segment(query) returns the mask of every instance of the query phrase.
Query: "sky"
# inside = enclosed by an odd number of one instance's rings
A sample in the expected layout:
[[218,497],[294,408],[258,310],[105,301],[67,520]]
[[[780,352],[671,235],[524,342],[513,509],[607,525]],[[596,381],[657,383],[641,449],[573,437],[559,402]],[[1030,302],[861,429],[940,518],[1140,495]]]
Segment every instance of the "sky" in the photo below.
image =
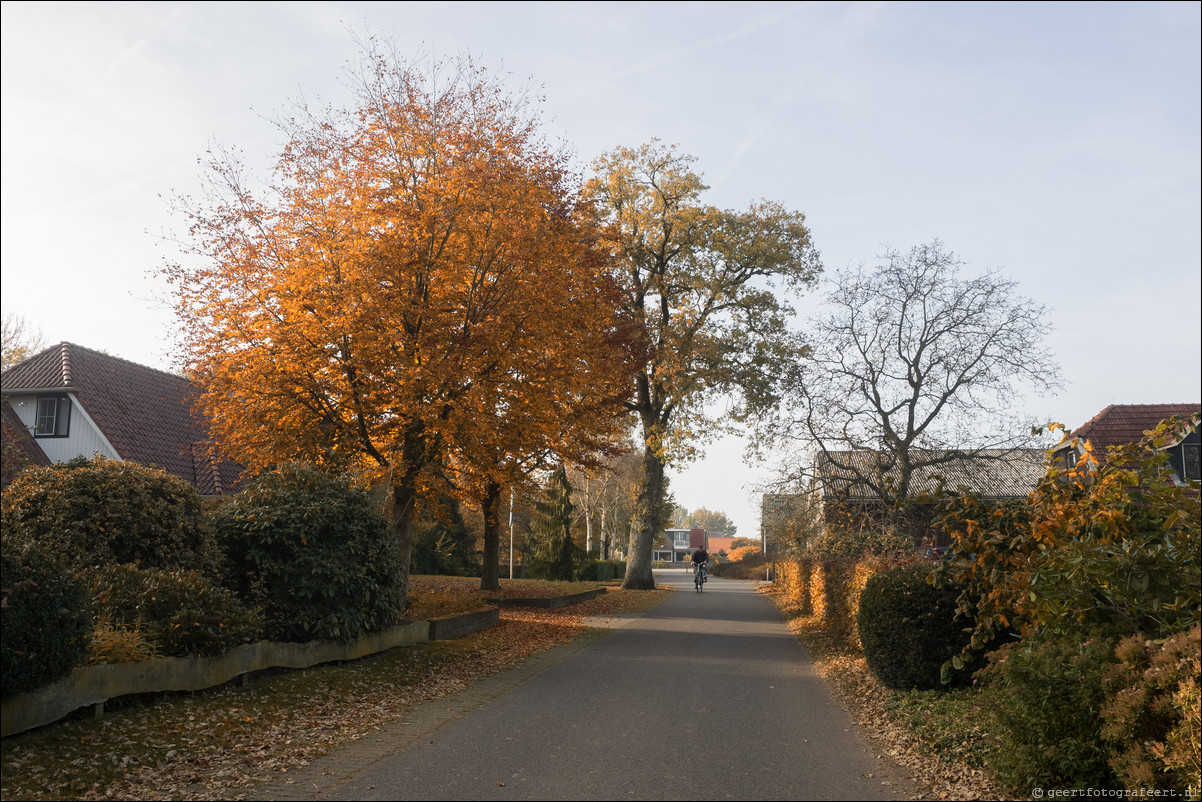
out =
[[[506,72],[511,89],[541,92],[546,134],[569,143],[581,172],[602,152],[659,138],[696,157],[712,205],[740,210],[763,197],[803,212],[828,274],[938,238],[976,273],[996,267],[1026,295],[1049,307],[1055,329],[1049,340],[1067,384],[1056,396],[1023,399],[1033,417],[1079,426],[1110,403],[1187,403],[1201,399],[1202,129],[1202,3],[1067,3],[48,3],[2,3],[2,311],[23,317],[51,343],[67,341],[170,370],[176,324],[157,268],[179,252],[173,239],[184,227],[168,200],[200,189],[199,159],[210,145],[237,146],[265,174],[282,144],[270,118],[299,98],[341,106],[350,98],[342,76],[367,33],[392,42],[406,58],[471,56],[493,72]],[[774,477],[772,461],[745,463],[743,438],[728,435],[709,445],[704,458],[669,473],[678,504],[725,511],[743,534],[758,535],[759,487]],[[815,309],[816,294],[798,304],[802,316]]]

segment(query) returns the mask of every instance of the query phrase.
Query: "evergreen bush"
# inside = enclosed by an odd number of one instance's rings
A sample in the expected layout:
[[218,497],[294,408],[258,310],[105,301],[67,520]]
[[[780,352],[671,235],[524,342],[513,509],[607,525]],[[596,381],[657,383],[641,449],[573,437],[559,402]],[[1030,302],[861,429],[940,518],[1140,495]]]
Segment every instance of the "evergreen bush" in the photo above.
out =
[[365,493],[351,488],[347,483],[302,464],[288,464],[262,476],[217,511],[218,536],[228,558],[227,583],[245,600],[264,609],[266,638],[291,642],[325,639],[348,641],[366,632],[382,630],[395,625],[401,612],[401,590],[404,579],[399,547],[381,514],[374,509]]
[[1109,764],[1110,752],[1102,733],[1103,722],[1099,714],[1105,702],[1104,676],[1114,663],[1114,641],[1106,638],[1029,638],[1003,647],[990,656],[990,664],[977,675],[986,682],[993,731],[1001,741],[990,766],[1006,790],[1025,797],[1033,788],[1054,789],[1116,789],[1120,786]]
[[8,695],[30,691],[64,677],[85,659],[92,631],[89,595],[86,587],[67,570],[64,562],[41,544],[29,542],[20,543],[4,536],[0,588],[3,602],[0,606],[0,674],[3,678],[3,695]]
[[[901,690],[941,688],[941,666],[965,646],[969,638],[965,623],[956,621],[958,588],[933,586],[926,581],[932,565],[919,563],[884,569],[868,579],[859,600],[857,623],[861,645],[868,667],[888,687]],[[964,684],[969,677],[964,671],[952,675],[951,685]]]
[[453,499],[443,498],[439,510],[420,509],[415,523],[410,568],[411,574],[462,576],[479,576],[479,567],[475,552],[474,538],[462,516],[458,502]]
[[257,640],[262,636],[263,616],[259,611],[247,608],[233,592],[196,571],[141,568],[131,564],[88,568],[82,575],[90,581],[95,615],[104,621],[106,633],[126,631],[144,637],[157,653],[165,656],[216,655],[242,644]]
[[200,494],[187,482],[160,469],[98,457],[92,461],[79,458],[51,467],[30,468],[21,472],[3,494],[1,518],[6,536],[42,544],[46,548],[67,558],[72,571],[92,565],[136,564],[143,568],[190,569],[217,576],[221,559]]

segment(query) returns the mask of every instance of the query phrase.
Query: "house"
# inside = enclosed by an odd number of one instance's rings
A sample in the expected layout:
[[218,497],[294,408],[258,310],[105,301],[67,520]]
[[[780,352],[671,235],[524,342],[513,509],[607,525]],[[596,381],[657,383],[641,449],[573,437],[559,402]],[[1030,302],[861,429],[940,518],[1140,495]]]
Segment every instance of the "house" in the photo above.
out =
[[690,560],[693,552],[700,547],[705,547],[709,550],[706,530],[695,528],[693,529],[665,529],[655,540],[652,550],[652,560],[656,562],[686,562]]
[[[1196,403],[1179,404],[1111,404],[1077,429],[1053,450],[1053,459],[1060,467],[1072,467],[1084,455],[1087,443],[1095,461],[1100,465],[1105,464],[1108,448],[1140,442],[1162,421],[1175,416],[1186,420],[1202,411],[1202,404]],[[1199,461],[1200,445],[1198,430],[1194,428],[1180,440],[1167,446],[1168,460],[1180,484],[1201,478]]]
[[724,558],[733,548],[733,543],[736,538],[733,536],[714,535],[707,532],[707,552]]
[[[770,526],[804,525],[801,521],[814,513],[817,517],[814,526],[862,529],[880,525],[891,512],[876,493],[861,480],[858,476],[881,476],[886,482],[897,475],[897,469],[872,451],[831,451],[818,455],[813,466],[810,492],[806,494],[773,494],[764,496],[762,515],[765,536],[775,540],[782,540],[788,533],[770,531]],[[910,477],[909,496],[915,499],[938,492],[941,488],[971,490],[987,500],[999,501],[1026,498],[1047,472],[1047,452],[1042,449],[979,450],[971,456],[957,452],[916,452],[916,456],[940,461],[916,470]],[[919,503],[902,524],[918,545],[940,548],[950,545],[948,535],[932,525],[934,510],[931,505]]]
[[96,455],[158,467],[190,482],[204,496],[221,496],[235,487],[242,467],[215,457],[207,426],[192,409],[199,391],[190,379],[138,364],[65,341],[38,353],[0,373],[5,423],[5,462],[12,448],[37,449],[32,455],[33,462],[61,463],[79,456],[90,458]]
[[0,487],[6,487],[20,470],[30,466],[50,466],[52,462],[35,442],[29,431],[10,406],[6,403],[0,405],[0,447],[4,456],[0,462]]

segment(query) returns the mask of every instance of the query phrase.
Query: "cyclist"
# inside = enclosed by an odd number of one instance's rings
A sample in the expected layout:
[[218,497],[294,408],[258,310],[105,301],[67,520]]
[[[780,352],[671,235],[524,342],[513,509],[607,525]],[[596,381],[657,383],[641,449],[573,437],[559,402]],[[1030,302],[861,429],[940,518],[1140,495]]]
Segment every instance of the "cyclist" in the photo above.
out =
[[694,571],[700,573],[702,583],[706,582],[706,567],[708,560],[708,554],[704,546],[700,546],[693,554],[691,559],[694,566]]

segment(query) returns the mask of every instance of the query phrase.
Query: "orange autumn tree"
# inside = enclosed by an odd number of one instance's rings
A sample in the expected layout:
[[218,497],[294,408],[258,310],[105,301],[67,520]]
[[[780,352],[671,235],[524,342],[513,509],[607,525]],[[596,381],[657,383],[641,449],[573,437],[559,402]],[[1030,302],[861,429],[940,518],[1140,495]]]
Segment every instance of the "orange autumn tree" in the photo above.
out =
[[584,269],[562,269],[554,283],[542,286],[541,300],[554,313],[517,315],[509,322],[519,334],[510,341],[534,346],[511,349],[507,371],[487,377],[476,385],[473,406],[478,416],[469,422],[471,430],[458,437],[451,462],[457,489],[480,505],[483,523],[483,556],[480,587],[484,590],[499,590],[501,506],[507,491],[529,483],[532,475],[565,461],[587,466],[620,452],[630,420],[623,407],[632,394],[633,378],[641,362],[643,349],[631,323],[616,314],[624,299],[618,284],[607,277],[608,260],[600,250],[592,252],[592,260],[575,263]]
[[416,498],[438,478],[438,468],[450,454],[472,455],[472,443],[490,441],[491,408],[512,403],[538,367],[576,370],[582,357],[567,352],[578,340],[552,337],[565,304],[589,307],[602,322],[615,320],[592,219],[578,207],[576,186],[563,155],[540,138],[538,115],[529,102],[466,60],[415,66],[382,54],[373,44],[353,77],[354,102],[347,108],[313,110],[302,104],[276,123],[286,140],[271,180],[252,190],[236,157],[212,155],[202,200],[179,199],[189,222],[188,257],[166,268],[181,321],[182,358],[204,388],[200,402],[224,451],[256,470],[290,459],[305,459],[331,469],[366,468],[389,484],[391,524],[408,567]]

